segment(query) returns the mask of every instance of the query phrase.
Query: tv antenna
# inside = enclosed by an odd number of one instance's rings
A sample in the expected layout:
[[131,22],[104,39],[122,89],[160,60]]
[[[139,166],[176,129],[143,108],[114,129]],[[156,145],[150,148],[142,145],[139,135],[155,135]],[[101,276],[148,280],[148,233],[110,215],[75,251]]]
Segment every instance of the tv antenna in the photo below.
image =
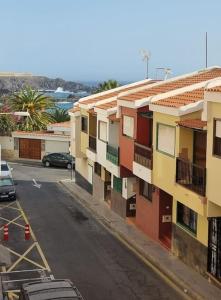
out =
[[173,74],[172,73],[172,70],[169,68],[164,68],[165,75],[164,80],[167,80],[169,75]]
[[146,61],[146,79],[150,78],[149,77],[149,73],[148,75],[149,71],[148,69],[149,67],[149,60],[151,56],[151,55],[150,51],[143,49],[142,50],[141,48],[140,53],[142,57],[142,59],[145,63]]

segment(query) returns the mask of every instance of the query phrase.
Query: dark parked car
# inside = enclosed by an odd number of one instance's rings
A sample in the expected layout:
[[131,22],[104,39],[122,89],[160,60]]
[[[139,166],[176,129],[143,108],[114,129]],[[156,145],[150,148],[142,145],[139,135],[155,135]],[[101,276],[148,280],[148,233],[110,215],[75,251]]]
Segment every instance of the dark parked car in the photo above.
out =
[[0,177],[0,201],[5,200],[16,200],[16,192],[14,183],[11,177]]
[[75,159],[70,154],[66,153],[50,153],[52,154],[45,155],[42,160],[42,164],[43,163],[45,167],[55,166],[60,167],[65,167],[69,169],[74,168],[75,166]]
[[64,279],[66,280],[57,280],[39,281],[23,284],[20,295],[19,300],[34,300],[38,299],[45,300],[53,299],[72,300],[83,300],[83,298],[78,290],[73,284],[70,280]]

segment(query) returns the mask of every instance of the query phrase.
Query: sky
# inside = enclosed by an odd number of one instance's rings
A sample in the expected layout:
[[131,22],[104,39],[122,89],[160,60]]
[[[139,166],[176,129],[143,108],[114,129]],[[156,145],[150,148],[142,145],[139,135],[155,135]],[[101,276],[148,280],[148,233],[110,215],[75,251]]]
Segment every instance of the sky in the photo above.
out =
[[102,81],[110,79],[115,79],[121,81],[135,81],[144,79],[146,75],[146,67],[139,50],[144,48],[152,53],[149,62],[149,77],[155,78],[157,67],[171,68],[173,76],[205,68],[205,32],[208,31],[208,66],[221,65],[221,20],[220,16],[221,6],[221,0],[122,0],[0,0],[0,71],[30,72],[35,75],[45,75],[53,78],[57,77],[77,81]]

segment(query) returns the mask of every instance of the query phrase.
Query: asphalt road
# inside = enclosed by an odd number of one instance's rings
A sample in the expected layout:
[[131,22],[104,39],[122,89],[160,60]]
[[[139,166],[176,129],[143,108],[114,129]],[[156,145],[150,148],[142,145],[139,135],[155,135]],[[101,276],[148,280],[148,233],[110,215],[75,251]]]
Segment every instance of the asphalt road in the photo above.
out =
[[[139,300],[154,299],[158,300],[163,299],[182,299],[180,295],[175,291],[169,285],[142,262],[128,249],[117,240],[101,225],[95,220],[91,214],[82,207],[67,193],[61,188],[57,181],[61,179],[70,178],[70,171],[59,169],[47,169],[39,167],[22,166],[14,163],[13,177],[17,183],[16,187],[20,203],[28,218],[40,245],[55,277],[58,278],[69,278],[75,283],[86,300]],[[42,185],[40,188],[33,186],[33,179]]]

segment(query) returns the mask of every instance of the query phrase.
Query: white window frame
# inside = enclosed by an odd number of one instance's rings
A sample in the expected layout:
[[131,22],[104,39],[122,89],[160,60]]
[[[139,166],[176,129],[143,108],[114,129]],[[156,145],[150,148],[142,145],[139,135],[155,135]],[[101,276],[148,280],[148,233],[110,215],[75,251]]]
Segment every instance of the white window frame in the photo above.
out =
[[[158,151],[173,157],[175,156],[176,134],[176,130],[175,126],[173,126],[161,123],[157,123],[157,149]],[[160,128],[163,129],[164,127],[164,133],[160,132]],[[171,132],[168,131],[171,130]]]
[[123,118],[123,135],[133,138],[134,138],[134,117],[124,115]]

